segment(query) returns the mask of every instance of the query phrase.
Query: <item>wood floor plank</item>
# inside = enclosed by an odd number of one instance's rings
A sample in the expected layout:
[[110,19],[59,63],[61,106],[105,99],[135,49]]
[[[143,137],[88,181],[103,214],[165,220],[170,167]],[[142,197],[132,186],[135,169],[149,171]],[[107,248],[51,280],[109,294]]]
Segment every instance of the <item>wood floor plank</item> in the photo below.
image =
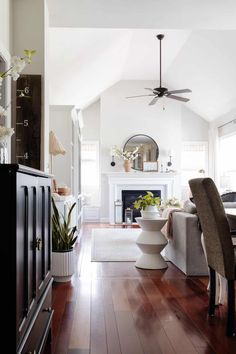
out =
[[52,289],[54,294],[53,299],[53,306],[54,312],[52,324],[52,348],[53,354],[55,351],[55,346],[56,346],[59,339],[60,330],[60,326],[64,324],[63,323],[64,319],[63,318],[65,310],[67,297],[68,289],[71,285],[68,283],[53,283],[53,287]]
[[69,344],[69,348],[72,349],[89,350],[90,346],[90,315],[91,309],[90,311],[91,293],[91,281],[89,278],[88,280],[80,281],[76,284],[79,290],[77,293],[77,298],[74,313],[74,318],[72,326]]
[[143,354],[144,352],[138,335],[136,330],[135,329],[134,325],[134,321],[131,313],[127,311],[116,311],[116,314],[115,312],[117,323],[120,341],[122,354]]
[[104,303],[103,296],[103,289],[102,280],[98,279],[92,279],[91,305],[91,336],[90,334],[91,342],[90,340],[91,349],[90,347],[91,354],[107,354],[106,328],[105,325]]
[[114,309],[113,301],[112,296],[111,283],[110,279],[103,279],[104,302],[105,323],[106,329],[108,354],[121,354],[121,350],[116,319]]
[[70,336],[73,320],[74,317],[75,303],[69,302],[67,302],[65,308],[62,319],[57,339],[57,342],[55,346],[54,353],[56,354],[60,353],[61,354],[67,354],[68,352]]
[[111,280],[112,295],[114,307],[115,312],[116,311],[131,311],[130,305],[129,303],[125,289],[123,285],[126,280],[127,279],[125,279],[116,278]]
[[[166,334],[170,341],[172,346],[177,354],[196,354],[197,352],[187,334],[183,329],[183,325],[179,318],[176,315],[176,314],[170,307],[164,296],[162,296],[157,287],[152,280],[145,279],[142,281],[142,285],[146,294],[157,313],[158,313],[160,321],[164,330],[165,330]],[[159,281],[160,285],[162,283]],[[178,339],[181,338],[181,341]]]
[[[158,341],[157,332],[157,326],[161,327],[159,322],[158,317],[152,305],[149,300],[145,295],[141,288],[139,280],[130,280],[130,279],[126,281],[126,285],[125,287],[132,312],[134,320],[135,327],[139,336],[143,349],[144,353],[149,354],[162,354],[162,351]],[[171,349],[168,353],[172,353]]]

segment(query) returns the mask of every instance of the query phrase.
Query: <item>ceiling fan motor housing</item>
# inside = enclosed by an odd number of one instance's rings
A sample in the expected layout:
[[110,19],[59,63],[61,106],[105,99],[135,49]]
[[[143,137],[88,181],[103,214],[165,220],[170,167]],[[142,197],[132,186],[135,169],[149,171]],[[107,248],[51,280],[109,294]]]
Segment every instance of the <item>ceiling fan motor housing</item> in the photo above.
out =
[[153,93],[158,95],[158,97],[163,97],[168,90],[168,89],[164,87],[161,87],[153,89]]

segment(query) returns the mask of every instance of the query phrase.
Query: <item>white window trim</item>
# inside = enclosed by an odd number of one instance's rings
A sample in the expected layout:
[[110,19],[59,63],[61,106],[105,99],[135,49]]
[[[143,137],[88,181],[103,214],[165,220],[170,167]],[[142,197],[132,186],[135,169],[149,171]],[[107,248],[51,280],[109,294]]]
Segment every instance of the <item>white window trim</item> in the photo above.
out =
[[[182,143],[182,147],[181,154],[181,156],[184,150],[184,145],[189,145],[196,146],[200,145],[205,146],[205,152],[206,150],[205,159],[205,175],[208,175],[209,171],[209,145],[208,141],[183,141]],[[187,169],[187,171],[195,171],[192,169]],[[181,172],[182,170],[182,165],[181,167]]]

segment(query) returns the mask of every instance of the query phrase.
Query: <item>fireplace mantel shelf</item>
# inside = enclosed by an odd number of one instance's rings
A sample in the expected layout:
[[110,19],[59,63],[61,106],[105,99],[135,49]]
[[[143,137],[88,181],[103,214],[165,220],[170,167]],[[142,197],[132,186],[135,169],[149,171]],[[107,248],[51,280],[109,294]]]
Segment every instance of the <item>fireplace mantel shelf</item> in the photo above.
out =
[[115,172],[103,173],[110,178],[151,178],[155,177],[162,178],[173,178],[173,177],[178,175],[178,173],[176,172],[162,172],[164,173],[158,172],[149,172],[136,171],[132,172]]

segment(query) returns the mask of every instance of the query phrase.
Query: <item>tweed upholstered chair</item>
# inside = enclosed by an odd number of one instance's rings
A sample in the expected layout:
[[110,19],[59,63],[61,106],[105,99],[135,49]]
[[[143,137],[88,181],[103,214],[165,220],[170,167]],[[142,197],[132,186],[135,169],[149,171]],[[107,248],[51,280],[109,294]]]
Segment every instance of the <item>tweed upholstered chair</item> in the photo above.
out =
[[228,290],[227,293],[227,323],[226,334],[230,336],[234,335],[235,298],[234,281],[236,277],[236,260],[229,226],[220,195],[212,179],[208,178],[197,178],[189,181],[189,185],[194,199],[203,234],[207,257],[207,261],[210,275],[210,294],[208,314],[213,317],[215,310],[215,293],[216,289],[215,285],[216,277],[216,272],[227,279]]

